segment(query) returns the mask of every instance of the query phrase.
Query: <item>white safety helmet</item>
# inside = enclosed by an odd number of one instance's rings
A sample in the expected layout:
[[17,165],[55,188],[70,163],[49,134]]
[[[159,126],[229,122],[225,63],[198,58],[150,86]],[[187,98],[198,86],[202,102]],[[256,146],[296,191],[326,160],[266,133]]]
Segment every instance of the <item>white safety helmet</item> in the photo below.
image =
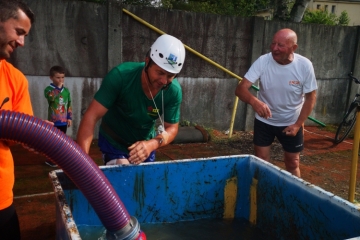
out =
[[185,58],[185,49],[183,43],[178,39],[170,35],[165,34],[159,37],[158,37],[151,47],[150,52],[150,58],[160,67],[166,71],[176,74],[180,72],[184,64]]

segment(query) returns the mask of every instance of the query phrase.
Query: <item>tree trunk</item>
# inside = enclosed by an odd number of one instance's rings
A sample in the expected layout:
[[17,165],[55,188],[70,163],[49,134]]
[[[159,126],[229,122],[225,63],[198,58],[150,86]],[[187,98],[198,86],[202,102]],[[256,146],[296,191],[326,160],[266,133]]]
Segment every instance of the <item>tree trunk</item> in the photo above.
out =
[[301,22],[302,19],[305,11],[310,0],[296,0],[291,11],[290,16],[290,21],[295,22]]

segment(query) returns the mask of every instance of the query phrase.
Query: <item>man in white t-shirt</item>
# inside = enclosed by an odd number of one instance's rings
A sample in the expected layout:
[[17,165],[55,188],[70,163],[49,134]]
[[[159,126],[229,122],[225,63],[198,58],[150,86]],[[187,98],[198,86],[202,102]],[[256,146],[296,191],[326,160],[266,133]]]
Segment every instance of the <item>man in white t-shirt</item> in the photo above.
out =
[[[282,145],[284,152],[284,159],[286,170],[296,176],[300,177],[300,171],[299,167],[300,157],[300,153],[303,149],[303,126],[304,122],[310,114],[316,102],[316,93],[317,85],[315,76],[313,66],[310,60],[298,54],[294,53],[297,48],[297,35],[292,29],[280,29],[274,36],[271,45],[271,53],[260,56],[252,65],[236,89],[235,93],[242,101],[251,105],[256,113],[254,125],[254,148],[256,156],[268,161],[270,160],[270,148],[272,143],[276,137]],[[249,89],[258,78],[259,80],[260,90],[257,97],[250,93]]]

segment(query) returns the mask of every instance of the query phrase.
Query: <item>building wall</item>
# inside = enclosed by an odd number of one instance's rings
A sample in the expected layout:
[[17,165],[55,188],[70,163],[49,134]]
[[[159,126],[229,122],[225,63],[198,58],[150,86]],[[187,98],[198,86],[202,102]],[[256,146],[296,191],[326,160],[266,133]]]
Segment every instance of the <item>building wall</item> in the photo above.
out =
[[331,12],[337,15],[335,16],[340,16],[341,12],[345,11],[347,12],[350,19],[348,26],[356,26],[360,25],[360,0],[346,1],[331,1],[315,0],[311,0],[308,6],[309,9],[316,9],[320,8],[323,9],[327,9],[329,13],[330,12]]

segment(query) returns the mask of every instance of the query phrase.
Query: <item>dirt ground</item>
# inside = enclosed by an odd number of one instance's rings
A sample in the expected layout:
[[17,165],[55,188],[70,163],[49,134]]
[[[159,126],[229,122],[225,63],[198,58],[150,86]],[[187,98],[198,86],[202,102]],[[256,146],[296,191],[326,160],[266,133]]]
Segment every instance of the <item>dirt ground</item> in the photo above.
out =
[[[349,197],[349,184],[352,156],[353,140],[351,139],[347,139],[343,142],[336,145],[333,141],[335,135],[332,131],[328,131],[324,128],[320,127],[308,127],[305,127],[304,137],[305,135],[304,146],[305,147],[301,155],[300,164],[301,178],[347,200]],[[240,132],[237,140],[228,142],[227,144],[236,149],[240,149],[241,153],[253,153],[253,146],[251,140],[253,136],[251,132]],[[281,145],[277,142],[275,142],[272,147],[271,154],[271,163],[285,170],[285,166],[283,160],[283,153]],[[360,192],[360,185],[356,187],[356,192]],[[360,168],[358,167],[358,174]]]
[[[51,183],[47,173],[55,169],[43,164],[46,159],[43,155],[31,153],[24,149],[19,145],[12,147],[15,164],[15,171],[16,181],[14,189],[15,200],[14,201],[19,217],[23,240],[27,240],[40,239],[44,240],[56,238],[55,227],[56,222],[55,209],[55,200]],[[334,145],[332,140],[335,134],[320,127],[305,127],[305,149],[301,155],[301,173],[303,179],[343,198],[348,199],[352,151],[353,144],[350,138],[340,144]],[[235,132],[230,140],[224,132],[213,130],[208,130],[211,136],[210,142],[202,143],[171,144],[157,151],[157,161],[165,160],[197,158],[243,154],[253,154],[252,136],[252,132]],[[275,142],[272,148],[272,158],[271,163],[281,168],[284,168],[282,147]],[[96,142],[93,142],[90,154],[92,158],[98,165],[102,165],[101,155]],[[358,185],[355,192],[359,192]],[[360,198],[357,194],[355,198]]]

